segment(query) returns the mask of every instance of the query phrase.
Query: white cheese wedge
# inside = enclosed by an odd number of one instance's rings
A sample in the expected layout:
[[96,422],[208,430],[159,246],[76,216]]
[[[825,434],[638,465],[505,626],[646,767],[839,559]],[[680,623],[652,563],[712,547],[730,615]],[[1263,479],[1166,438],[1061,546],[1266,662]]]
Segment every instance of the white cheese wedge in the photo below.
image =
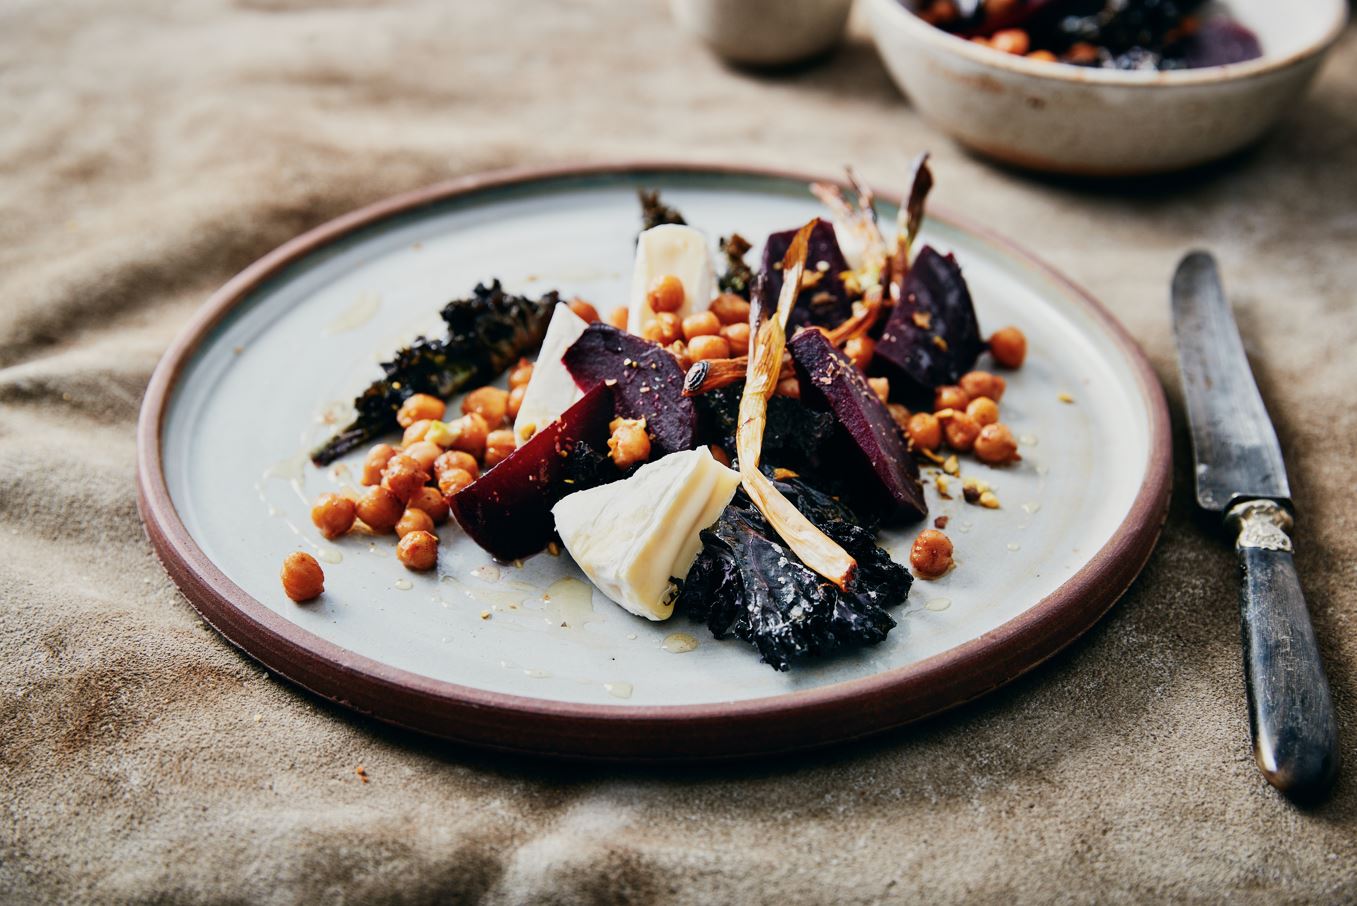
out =
[[583,396],[562,360],[564,353],[577,340],[589,324],[573,312],[566,303],[558,303],[555,307],[513,427],[516,444],[521,445],[535,433],[555,421],[567,409]]
[[628,331],[637,335],[656,317],[647,300],[648,291],[657,278],[668,275],[676,276],[684,285],[685,299],[677,314],[681,317],[706,308],[714,296],[715,278],[714,266],[706,238],[702,232],[690,226],[665,223],[640,233],[637,247],[628,315]]
[[574,560],[601,591],[629,612],[657,622],[672,616],[674,597],[671,577],[684,579],[701,550],[700,531],[715,523],[732,498],[740,481],[738,473],[718,463],[704,446],[696,450],[676,452],[639,468],[630,478],[565,496],[552,510],[558,534]]

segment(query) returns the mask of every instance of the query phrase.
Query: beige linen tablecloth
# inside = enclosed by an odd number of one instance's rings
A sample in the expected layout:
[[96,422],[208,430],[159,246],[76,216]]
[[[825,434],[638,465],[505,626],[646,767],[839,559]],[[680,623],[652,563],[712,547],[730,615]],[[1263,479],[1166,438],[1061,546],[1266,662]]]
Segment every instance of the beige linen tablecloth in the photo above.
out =
[[[1101,188],[1032,179],[974,161],[917,118],[889,81],[861,27],[827,64],[778,77],[731,72],[673,30],[662,3],[185,1],[16,2],[0,8],[0,869],[3,902],[781,903],[1222,901],[1267,903],[1357,901],[1357,493],[1357,355],[1357,39],[1348,34],[1308,100],[1260,150],[1207,172]],[[454,748],[363,720],[275,680],[204,626],[152,556],[134,508],[134,417],[159,354],[214,287],[283,240],[356,206],[442,178],[513,164],[649,156],[833,170],[851,160],[870,181],[898,183],[909,155],[926,146],[936,153],[937,200],[1023,240],[1103,299],[1144,344],[1167,387],[1176,420],[1177,490],[1166,534],[1146,573],[1109,617],[1062,656],[1002,692],[925,724],[822,754],[726,768],[643,770],[546,764]],[[1338,708],[1348,769],[1328,805],[1301,813],[1265,786],[1248,754],[1232,552],[1195,521],[1167,312],[1166,283],[1179,254],[1200,244],[1217,251],[1288,458],[1299,511],[1298,558]]]

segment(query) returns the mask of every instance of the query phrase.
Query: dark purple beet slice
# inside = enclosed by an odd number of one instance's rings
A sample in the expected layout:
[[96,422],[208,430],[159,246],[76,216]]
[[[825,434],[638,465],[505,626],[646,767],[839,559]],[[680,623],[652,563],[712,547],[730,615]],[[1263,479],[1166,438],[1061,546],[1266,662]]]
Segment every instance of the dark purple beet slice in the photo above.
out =
[[856,452],[865,467],[852,476],[866,486],[865,501],[891,518],[916,521],[928,513],[920,482],[917,465],[908,450],[899,428],[885,405],[871,389],[861,371],[820,332],[801,331],[787,343],[798,377],[802,401],[813,408],[828,410],[834,415],[851,442],[850,449]]
[[659,345],[600,322],[592,323],[563,356],[563,361],[578,386],[585,391],[614,380],[618,415],[628,418],[645,418],[652,441],[652,461],[673,452],[692,449],[697,445],[698,415],[693,400],[682,395],[685,374],[672,354]]
[[874,372],[890,378],[893,396],[914,404],[931,401],[934,387],[956,383],[962,375],[971,370],[984,347],[969,291],[956,259],[926,246],[920,250],[901,287],[900,302],[893,308],[877,344],[872,365]]
[[1232,64],[1251,60],[1262,56],[1261,46],[1255,33],[1241,24],[1224,18],[1207,19],[1192,36],[1183,42],[1184,64],[1187,68],[1200,68]]
[[567,456],[577,443],[585,442],[597,449],[606,449],[610,422],[615,415],[612,389],[600,385],[570,407],[564,414],[475,481],[449,499],[451,512],[468,536],[498,559],[509,561],[531,555],[544,549],[556,531],[550,508],[564,496],[583,487],[566,483]]
[[[795,327],[810,324],[828,327],[836,326],[852,314],[851,300],[840,275],[849,268],[837,241],[833,224],[820,218],[810,234],[806,264],[807,279],[817,272],[823,273],[816,285],[802,290],[788,321],[789,332]],[[752,291],[752,303],[763,315],[776,310],[783,283],[781,263],[798,229],[793,229],[770,234],[763,249],[761,269]]]

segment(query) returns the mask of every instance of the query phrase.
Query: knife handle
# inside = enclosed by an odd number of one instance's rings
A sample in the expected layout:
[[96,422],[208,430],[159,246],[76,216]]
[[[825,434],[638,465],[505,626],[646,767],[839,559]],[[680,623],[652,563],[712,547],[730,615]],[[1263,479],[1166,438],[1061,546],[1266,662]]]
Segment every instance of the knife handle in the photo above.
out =
[[1258,766],[1269,783],[1294,800],[1308,802],[1319,800],[1333,782],[1339,766],[1337,730],[1330,694],[1292,553],[1291,516],[1284,507],[1272,500],[1248,500],[1232,506],[1226,521],[1237,529],[1236,548],[1243,573],[1240,601],[1245,668],[1254,753]]

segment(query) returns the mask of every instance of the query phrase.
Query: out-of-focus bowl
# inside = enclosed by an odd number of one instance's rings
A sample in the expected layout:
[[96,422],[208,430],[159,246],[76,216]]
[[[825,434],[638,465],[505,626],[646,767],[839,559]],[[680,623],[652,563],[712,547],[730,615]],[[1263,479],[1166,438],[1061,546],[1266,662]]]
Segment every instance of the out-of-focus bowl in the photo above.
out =
[[1274,0],[1231,0],[1227,12],[1258,35],[1264,56],[1241,64],[1161,72],[1107,70],[1039,61],[990,49],[929,25],[895,0],[866,0],[874,39],[888,70],[921,115],[963,144],[999,161],[1042,171],[1098,176],[1132,175],[1181,169],[1217,158],[1256,142],[1299,99],[1347,21],[1347,0],[1305,0],[1293,3]]
[[670,0],[672,14],[682,28],[700,39],[721,57],[738,65],[759,67],[789,65],[816,57],[826,52],[839,41],[844,31],[853,0]]

